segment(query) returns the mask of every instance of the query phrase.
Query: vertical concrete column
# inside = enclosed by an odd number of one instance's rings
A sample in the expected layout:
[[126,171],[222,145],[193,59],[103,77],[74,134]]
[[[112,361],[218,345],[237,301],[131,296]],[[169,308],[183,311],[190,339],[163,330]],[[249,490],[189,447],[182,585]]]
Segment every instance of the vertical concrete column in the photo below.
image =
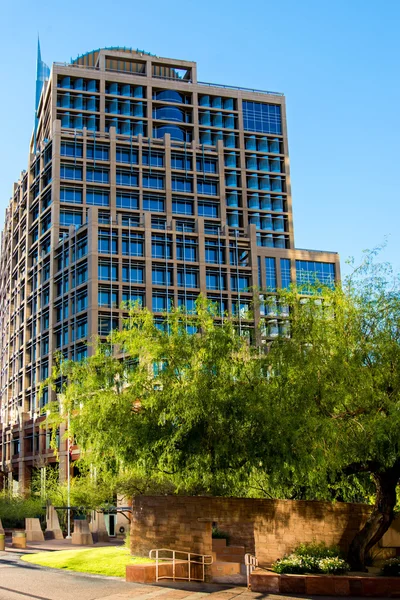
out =
[[[88,244],[88,328],[88,339],[90,343],[96,339],[98,332],[98,314],[99,310],[98,303],[98,229],[98,207],[91,207],[88,211],[88,224],[87,228]],[[89,344],[88,349],[88,354],[91,355],[95,352],[95,348]]]
[[115,127],[110,127],[110,172],[109,176],[110,184],[110,212],[113,224],[115,223],[117,214],[116,213],[116,131]]
[[224,157],[224,146],[222,140],[218,140],[217,146],[218,158],[219,183],[220,209],[220,214],[221,224],[222,228],[227,225],[226,204],[225,174]]
[[243,119],[242,104],[242,99],[239,91],[239,95],[236,101],[238,113],[237,117],[238,121],[238,127],[239,131],[238,135],[239,139],[240,157],[240,172],[242,191],[242,203],[243,225],[245,228],[248,224],[248,216],[247,185],[246,171],[245,148],[245,140]]
[[198,217],[197,224],[198,241],[199,263],[200,292],[202,294],[205,296],[207,295],[206,280],[206,267],[205,254],[204,221],[204,217]]
[[146,295],[145,299],[146,303],[146,307],[150,310],[152,309],[152,254],[151,229],[151,213],[145,211],[144,216],[144,233],[145,239],[144,243],[145,257],[145,273]]
[[171,139],[170,134],[166,134],[164,138],[165,150],[165,182],[166,204],[166,211],[167,225],[172,221],[172,189],[171,166]]

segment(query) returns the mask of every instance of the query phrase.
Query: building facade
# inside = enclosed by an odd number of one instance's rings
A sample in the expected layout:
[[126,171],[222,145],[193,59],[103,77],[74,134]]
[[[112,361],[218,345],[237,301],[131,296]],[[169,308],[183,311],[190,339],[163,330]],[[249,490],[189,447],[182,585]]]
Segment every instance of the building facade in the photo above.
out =
[[[279,308],[263,307],[263,293],[271,297],[276,289],[316,278],[328,283],[340,278],[338,254],[296,249],[294,241],[285,103],[283,94],[198,82],[196,63],[157,57],[141,51],[116,48],[91,51],[68,64],[54,63],[50,71],[39,59],[36,116],[28,167],[14,186],[1,239],[0,285],[0,484],[24,491],[29,486],[32,470],[55,460],[45,431],[39,427],[50,390],[39,394],[39,385],[51,372],[55,352],[79,361],[92,353],[91,339],[104,338],[120,325],[124,313],[120,303],[135,299],[154,312],[161,322],[170,305],[192,308],[200,292],[215,302],[220,312],[235,315],[241,334],[258,337],[258,342],[280,334]],[[66,444],[60,431],[61,470],[65,476]],[[255,298],[259,309],[248,311]]]

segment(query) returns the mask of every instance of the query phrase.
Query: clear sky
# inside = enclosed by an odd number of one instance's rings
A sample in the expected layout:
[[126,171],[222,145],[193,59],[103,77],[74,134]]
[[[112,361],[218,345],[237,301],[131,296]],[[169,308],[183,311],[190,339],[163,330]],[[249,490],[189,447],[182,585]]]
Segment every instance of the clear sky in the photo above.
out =
[[360,257],[362,249],[378,246],[388,235],[388,245],[382,256],[400,270],[400,238],[399,234],[400,200],[398,179],[400,152],[400,92],[399,73],[400,41],[400,0],[254,0],[250,2],[235,0],[148,0],[143,2],[123,0],[17,1],[0,0],[0,110],[2,115],[0,155],[0,221],[11,194],[12,184],[27,167],[27,153],[34,115],[36,44],[40,32],[42,59],[50,65],[54,61],[64,62],[94,48],[116,45],[137,47],[161,56],[197,61],[199,80],[282,92],[286,94],[296,247],[338,251],[343,263],[348,256]]

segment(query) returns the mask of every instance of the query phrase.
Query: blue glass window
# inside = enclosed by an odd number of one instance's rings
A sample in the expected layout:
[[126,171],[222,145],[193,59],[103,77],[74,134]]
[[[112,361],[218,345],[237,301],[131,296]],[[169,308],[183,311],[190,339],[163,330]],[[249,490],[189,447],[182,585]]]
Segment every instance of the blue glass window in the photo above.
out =
[[42,306],[47,305],[49,302],[49,295],[50,293],[49,288],[45,288],[42,292]]
[[217,271],[207,270],[206,273],[206,288],[209,290],[226,290],[226,275],[222,274]]
[[296,281],[298,285],[303,285],[319,283],[324,284],[329,286],[333,286],[335,278],[335,265],[332,263],[326,263],[311,261],[296,260]]
[[167,269],[161,265],[152,268],[152,285],[166,285],[171,286],[173,281],[172,273],[172,269]]
[[168,296],[168,303],[166,294],[162,294],[154,292],[152,296],[152,311],[157,312],[163,312],[170,311],[172,307],[172,302],[173,298]]
[[108,289],[104,289],[100,288],[98,292],[98,305],[102,307],[118,307],[118,296],[116,291]]
[[196,163],[196,167],[197,171],[209,173],[217,173],[217,162],[215,159],[207,158],[197,158]]
[[143,174],[143,187],[147,188],[158,189],[164,189],[164,178],[163,176],[153,175],[147,175]]
[[104,161],[108,161],[109,159],[109,149],[107,146],[101,145],[97,145],[89,144],[91,145],[87,145],[87,157],[88,159],[92,159]]
[[178,295],[178,307],[182,308],[184,307],[185,308],[187,312],[194,313],[196,312],[196,302],[197,296],[186,295]]
[[218,191],[218,186],[217,182],[209,181],[210,180],[207,180],[203,181],[198,181],[197,184],[197,190],[199,194],[212,195],[217,195]]
[[87,358],[87,347],[85,346],[79,346],[73,354],[74,356],[73,355],[74,360],[78,361],[85,360],[83,359]]
[[82,168],[80,167],[76,167],[72,165],[65,165],[61,164],[60,169],[60,177],[61,179],[65,179],[82,180]]
[[71,188],[65,188],[61,187],[60,190],[60,200],[61,202],[65,202],[81,204],[82,202],[82,191],[81,189]]
[[143,292],[132,290],[123,290],[122,295],[122,302],[131,303],[138,303],[141,305],[139,306],[144,306],[145,300],[145,296]]
[[236,300],[232,300],[232,312],[233,316],[234,316],[242,318],[248,318],[250,317],[249,313],[250,311],[250,302],[245,300],[241,300],[240,303]]
[[116,254],[118,250],[117,245],[118,237],[116,232],[112,232],[112,236],[109,231],[100,230],[98,236],[98,252],[101,253],[111,254]]
[[133,171],[118,169],[117,168],[116,175],[116,183],[122,185],[132,186],[137,187],[138,185],[138,176],[137,172]]
[[101,206],[109,206],[109,191],[98,190],[87,188],[86,197],[86,203],[90,205]]
[[99,183],[109,183],[109,173],[108,169],[103,169],[87,167],[86,174],[87,181]]
[[224,264],[224,250],[222,246],[218,242],[218,240],[205,240],[205,259],[207,263],[218,264]]
[[159,196],[153,196],[143,195],[143,209],[147,211],[156,212],[165,212],[165,201],[163,197]]
[[196,288],[198,287],[198,280],[199,274],[197,269],[190,268],[184,269],[178,269],[177,274],[177,285],[181,287]]
[[193,215],[194,213],[194,205],[193,200],[179,199],[173,199],[172,202],[172,212],[178,214]]
[[281,109],[279,105],[267,104],[247,101],[243,101],[243,114],[244,128],[245,130],[263,133],[280,134],[282,133],[281,115]]
[[76,337],[75,334],[75,325],[72,326],[71,333],[71,341],[76,341],[74,340],[79,339],[87,336],[87,319],[80,319],[76,324]]
[[219,214],[219,207],[217,203],[211,202],[202,201],[198,201],[198,215],[201,216],[205,217],[218,218]]
[[86,289],[84,292],[78,294],[76,298],[76,306],[77,310],[75,311],[75,298],[72,299],[72,314],[76,314],[74,312],[79,312],[86,309],[87,307],[88,301],[88,297]]
[[160,106],[162,107],[157,107],[153,109],[153,119],[157,119],[169,121],[182,122],[189,122],[190,115],[186,112],[178,107],[168,106]]
[[190,232],[194,232],[195,230],[195,225],[193,221],[183,220],[176,220],[175,223],[176,231]]
[[133,232],[129,234],[126,232],[122,232],[122,254],[130,256],[144,256],[144,243],[142,234]]
[[217,314],[220,316],[224,315],[227,311],[227,300],[224,298],[220,299],[222,298],[219,296],[207,295],[207,298],[212,301],[214,306],[217,310]]
[[78,226],[82,224],[82,214],[77,212],[60,210],[60,225],[65,226],[74,225]]
[[191,132],[187,131],[183,128],[176,125],[162,125],[153,128],[153,137],[158,138],[163,138],[166,134],[170,135],[172,140],[191,142],[192,138]]
[[60,152],[61,156],[66,156],[73,157],[82,158],[83,154],[83,148],[82,144],[70,142],[62,141],[61,144]]
[[164,259],[166,258],[170,259],[172,256],[172,242],[168,238],[166,239],[161,235],[152,235],[152,258],[160,258]]
[[163,167],[164,165],[164,156],[163,154],[159,152],[147,151],[143,151],[142,154],[142,164],[145,165],[153,166],[158,167]]
[[290,259],[286,259],[282,258],[280,259],[281,275],[281,284],[283,289],[286,289],[290,287],[291,279],[291,270]]
[[171,156],[171,168],[173,169],[188,170],[188,171],[192,170],[192,158],[187,156],[185,156],[185,154],[172,153]]
[[127,147],[120,147],[116,146],[116,162],[119,162],[131,164],[138,164],[138,153],[136,149],[131,149]]
[[171,181],[173,191],[190,192],[194,191],[193,190],[193,180],[191,179],[172,177],[172,183]]
[[173,90],[169,90],[165,89],[166,90],[157,91],[153,93],[153,98],[157,100],[161,100],[169,102],[184,103],[186,102],[186,97],[181,93],[177,91]]
[[99,280],[108,281],[112,280],[116,281],[118,277],[118,271],[116,263],[112,265],[109,263],[105,263],[99,262],[98,269],[98,276]]
[[122,281],[132,283],[144,283],[144,267],[139,265],[122,265]]
[[118,328],[118,318],[114,317],[113,318],[106,316],[99,316],[98,321],[98,334],[101,335],[109,335],[113,330],[117,330]]
[[139,199],[138,195],[121,192],[116,194],[116,204],[117,208],[134,209],[139,209]]
[[176,246],[176,259],[191,262],[195,262],[197,259],[197,241],[191,238],[183,240],[181,237],[177,237]]
[[72,274],[72,287],[74,287],[83,283],[87,281],[87,277],[88,273],[86,264],[83,264],[76,269],[76,271],[74,270]]
[[242,292],[245,291],[249,291],[248,289],[250,285],[250,280],[249,276],[241,274],[239,274],[239,278],[236,274],[232,275],[231,276],[231,290],[234,291],[238,291]]
[[276,265],[275,258],[265,257],[266,279],[267,291],[276,291],[277,287],[276,269]]

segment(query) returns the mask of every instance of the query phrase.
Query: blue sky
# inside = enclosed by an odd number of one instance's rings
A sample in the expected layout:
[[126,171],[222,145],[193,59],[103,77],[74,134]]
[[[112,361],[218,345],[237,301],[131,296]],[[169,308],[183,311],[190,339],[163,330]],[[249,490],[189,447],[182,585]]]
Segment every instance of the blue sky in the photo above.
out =
[[339,251],[343,263],[348,256],[360,257],[362,250],[379,245],[388,236],[388,244],[382,256],[400,269],[399,205],[400,113],[399,57],[400,3],[396,0],[291,0],[254,0],[250,2],[211,0],[185,0],[137,2],[93,0],[60,2],[20,0],[4,3],[0,13],[0,71],[1,81],[0,108],[2,116],[0,175],[0,210],[2,215],[10,197],[13,183],[27,166],[27,153],[34,112],[36,41],[40,32],[43,59],[49,64],[55,61],[69,61],[71,57],[98,47],[116,45],[138,47],[158,55],[197,61],[199,80],[282,92],[286,94],[296,247]]

